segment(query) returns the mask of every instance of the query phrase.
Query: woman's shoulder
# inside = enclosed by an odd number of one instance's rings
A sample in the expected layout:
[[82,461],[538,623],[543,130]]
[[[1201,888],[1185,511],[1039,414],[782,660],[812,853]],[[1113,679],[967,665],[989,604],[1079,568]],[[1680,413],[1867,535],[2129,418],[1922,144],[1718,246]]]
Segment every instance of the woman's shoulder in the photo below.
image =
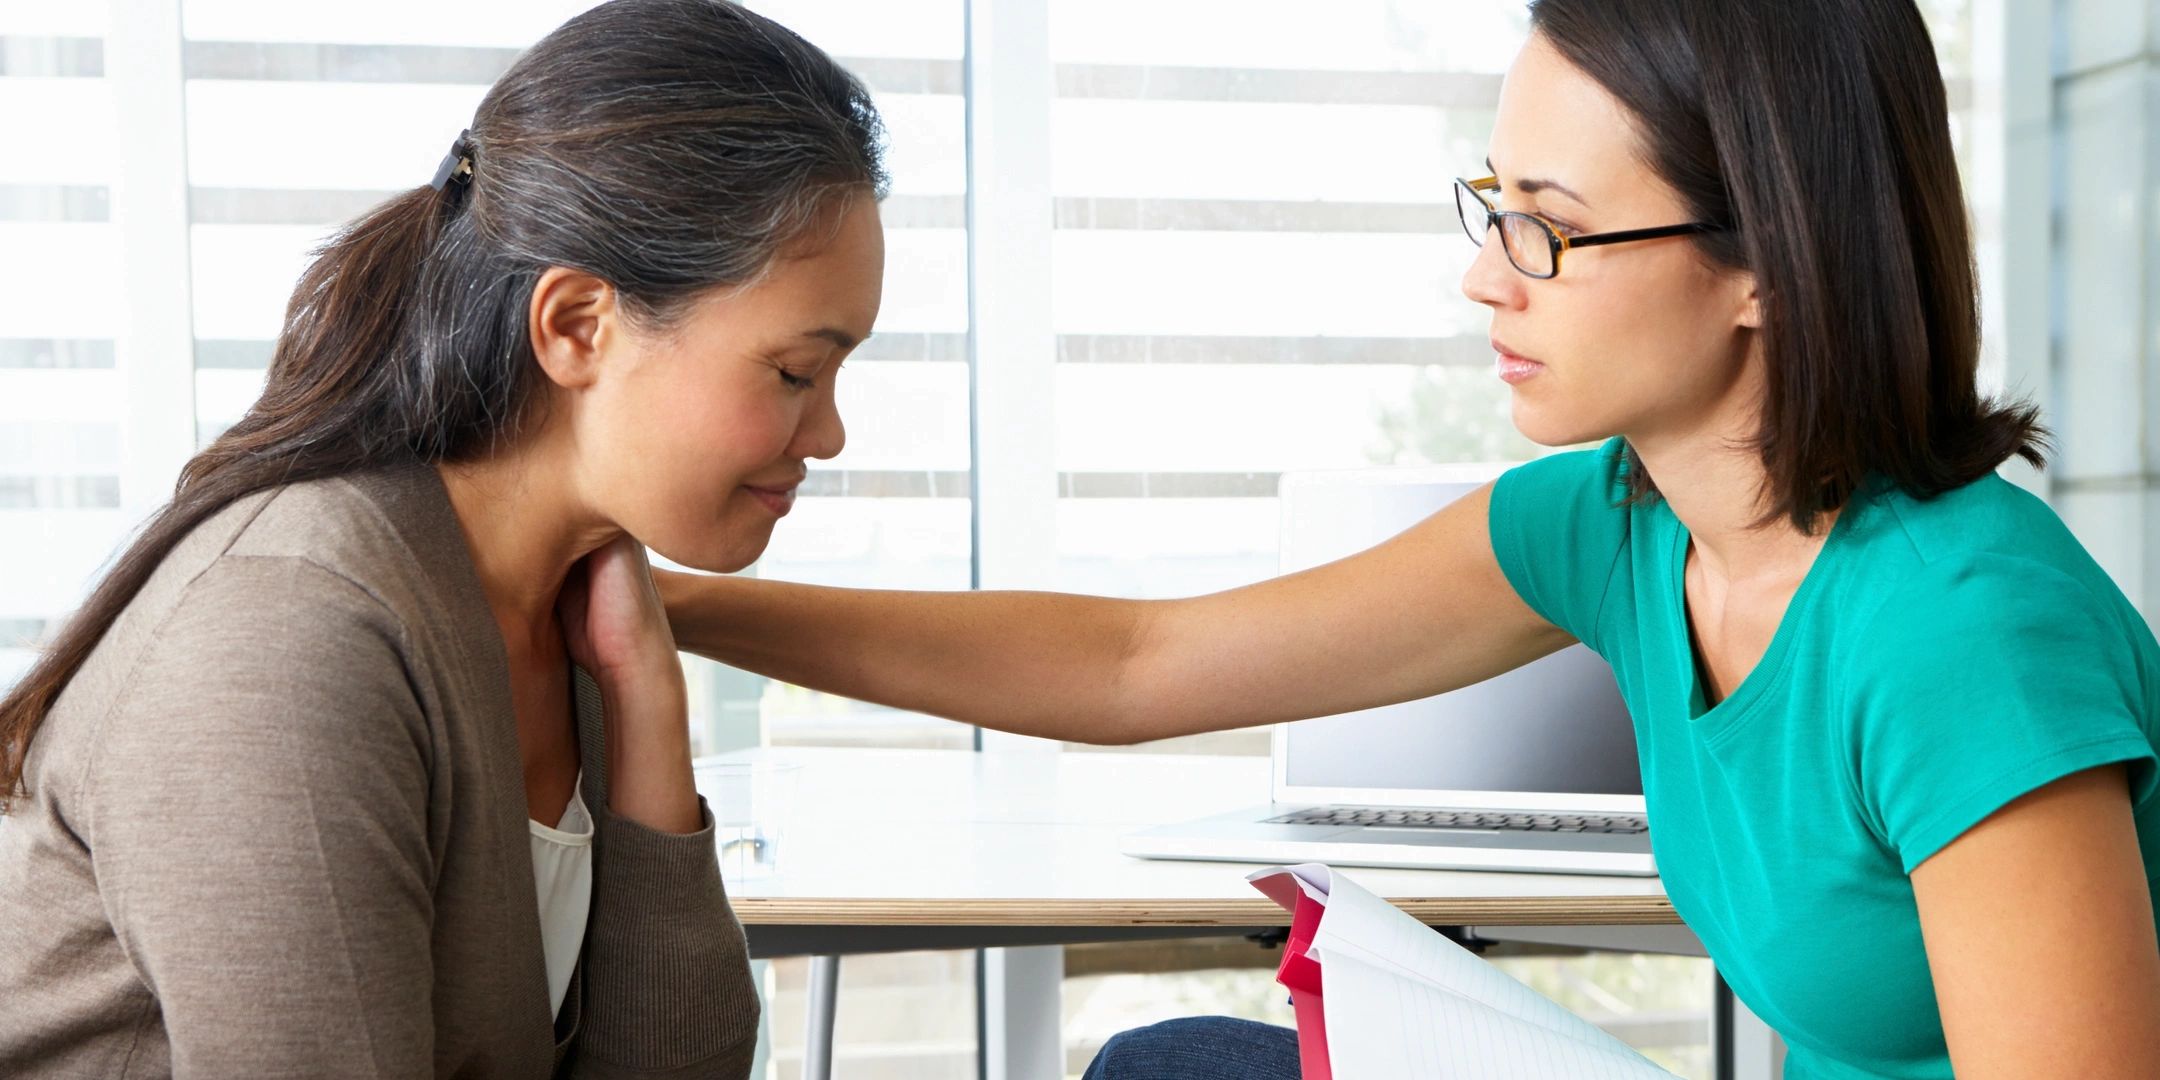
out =
[[1627,504],[1625,443],[1615,437],[1597,448],[1567,451],[1546,456],[1508,470],[1494,485],[1488,509],[1488,530],[1496,561],[1519,597],[1541,616],[1599,650],[1604,599],[1627,566],[1624,558],[1638,508]]
[[2128,604],[2109,576],[2047,501],[1992,472],[1972,482],[1925,499],[1884,484],[1877,487],[1874,502],[1883,511],[1879,526],[1867,532],[1877,560],[1892,566],[1908,594],[1916,590],[1942,592],[1954,589],[1968,596],[1984,592],[2063,600],[2082,598],[2101,605]]
[[[176,603],[185,592],[190,603],[251,605],[262,598],[239,595],[244,589],[209,590],[202,579],[214,566],[228,579],[277,574],[266,566],[251,572],[241,569],[252,564],[289,563],[285,572],[304,595],[279,599],[280,603],[322,602],[322,593],[348,590],[363,596],[417,637],[470,632],[493,624],[483,617],[485,604],[462,532],[441,481],[431,466],[413,461],[278,486],[237,501],[205,521],[170,554],[153,579]],[[148,588],[143,598],[153,610],[161,606]]]
[[1992,473],[1967,485],[1924,499],[1893,489],[1879,489],[1859,531],[1856,573],[1869,599],[1854,610],[1867,615],[1856,643],[1857,663],[1897,661],[1908,676],[1930,668],[1915,661],[1920,653],[1935,655],[1937,674],[1963,670],[1966,682],[2056,675],[2077,663],[2124,685],[2141,684],[2160,669],[2160,648],[2142,615],[2047,501]]
[[426,712],[415,695],[408,628],[398,615],[358,586],[306,558],[236,556],[226,552],[192,567],[168,562],[112,625],[48,710],[25,764],[27,785],[65,803],[81,799],[92,785],[161,784],[171,769],[213,758],[251,769],[306,768],[309,761],[345,759],[344,748],[387,738],[412,746],[428,745]]
[[1617,436],[1596,447],[1556,452],[1509,468],[1495,483],[1489,512],[1496,535],[1523,532],[1567,535],[1596,547],[1601,536],[1619,539],[1643,504],[1630,504],[1627,472],[1631,465],[1624,441]]
[[237,518],[217,558],[290,558],[308,561],[371,592],[378,583],[409,577],[451,556],[464,556],[463,542],[439,480],[426,465],[402,463],[362,472],[319,478],[281,486],[262,493],[252,508],[235,505],[220,513]]
[[[422,485],[433,476],[409,471],[312,479],[250,494],[210,515],[173,548],[115,622],[57,701],[40,741],[119,711],[189,714],[209,724],[243,720],[244,702],[313,699],[326,692],[363,700],[424,684],[427,669],[459,655],[457,638],[493,626],[462,547],[440,551],[442,522],[430,518]],[[443,496],[438,513],[456,526]],[[176,718],[155,721],[161,727],[184,722]]]

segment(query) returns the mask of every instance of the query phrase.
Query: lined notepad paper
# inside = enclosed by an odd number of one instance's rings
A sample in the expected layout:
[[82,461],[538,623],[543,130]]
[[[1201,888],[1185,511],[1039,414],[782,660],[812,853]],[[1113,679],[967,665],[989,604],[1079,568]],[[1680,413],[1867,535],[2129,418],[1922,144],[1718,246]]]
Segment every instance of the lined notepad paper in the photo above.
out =
[[1614,1037],[1578,1017],[1322,864],[1302,864],[1257,871],[1247,879],[1287,911],[1293,911],[1300,891],[1327,906],[1307,954],[1320,964],[1329,1062],[1335,1077],[1347,1080],[1372,1078],[1570,1080],[1672,1080],[1672,1076]]

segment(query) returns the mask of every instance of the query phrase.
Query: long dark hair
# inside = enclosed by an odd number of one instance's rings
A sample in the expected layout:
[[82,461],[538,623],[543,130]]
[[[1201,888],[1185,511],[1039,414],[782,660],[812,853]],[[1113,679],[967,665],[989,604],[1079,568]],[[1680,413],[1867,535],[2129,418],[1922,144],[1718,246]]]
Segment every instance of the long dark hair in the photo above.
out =
[[[1950,137],[1945,90],[1926,25],[1912,0],[1530,0],[1531,27],[1632,112],[1643,160],[1684,200],[1687,218],[1731,223],[1732,231],[1698,235],[1693,241],[1710,264],[1753,272],[1763,306],[1767,388],[1760,427],[1749,442],[1768,472],[1766,525],[1782,518],[1811,533],[1821,513],[1842,506],[1870,470],[1924,499],[1979,479],[2014,454],[2042,467],[2049,441],[2034,405],[1985,401],[1978,391],[1979,303],[1967,214]],[[1632,501],[1654,497],[1654,481],[1630,448],[1626,473]]]
[[723,0],[615,0],[570,20],[520,57],[487,94],[455,152],[471,160],[471,173],[402,193],[342,229],[318,251],[292,294],[261,398],[242,419],[184,466],[172,502],[156,513],[24,678],[0,700],[0,812],[20,790],[30,741],[52,704],[169,551],[202,521],[242,496],[282,484],[361,471],[400,460],[455,461],[482,456],[514,438],[537,406],[541,381],[527,334],[527,309],[537,277],[552,265],[584,270],[612,284],[627,316],[662,328],[707,289],[753,280],[789,244],[848,198],[884,196],[882,126],[867,90],[828,56],[778,24]]

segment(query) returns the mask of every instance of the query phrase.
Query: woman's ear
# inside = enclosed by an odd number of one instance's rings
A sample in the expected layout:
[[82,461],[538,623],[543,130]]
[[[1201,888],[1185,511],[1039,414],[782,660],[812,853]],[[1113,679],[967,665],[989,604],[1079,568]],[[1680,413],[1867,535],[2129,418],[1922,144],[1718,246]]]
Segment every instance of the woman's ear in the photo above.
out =
[[591,386],[599,377],[603,355],[621,332],[614,287],[589,273],[557,266],[546,269],[536,282],[530,302],[528,331],[536,360],[552,382],[568,390]]
[[1756,277],[1751,273],[1741,275],[1737,286],[1740,290],[1740,309],[1736,318],[1736,324],[1741,327],[1753,330],[1760,330],[1763,325],[1762,306]]

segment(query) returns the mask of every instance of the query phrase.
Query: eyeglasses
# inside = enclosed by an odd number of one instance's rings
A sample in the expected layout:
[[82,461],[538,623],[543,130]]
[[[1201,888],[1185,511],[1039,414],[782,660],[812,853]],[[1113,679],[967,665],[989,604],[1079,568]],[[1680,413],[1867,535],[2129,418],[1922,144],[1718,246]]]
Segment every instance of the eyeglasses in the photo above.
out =
[[1597,246],[1682,235],[1726,231],[1728,226],[1701,222],[1564,237],[1551,223],[1533,213],[1495,210],[1485,194],[1498,195],[1502,187],[1495,176],[1473,180],[1456,179],[1454,183],[1459,218],[1468,237],[1481,248],[1489,231],[1497,226],[1508,261],[1520,272],[1535,279],[1550,279],[1558,275],[1562,255],[1573,248]]

